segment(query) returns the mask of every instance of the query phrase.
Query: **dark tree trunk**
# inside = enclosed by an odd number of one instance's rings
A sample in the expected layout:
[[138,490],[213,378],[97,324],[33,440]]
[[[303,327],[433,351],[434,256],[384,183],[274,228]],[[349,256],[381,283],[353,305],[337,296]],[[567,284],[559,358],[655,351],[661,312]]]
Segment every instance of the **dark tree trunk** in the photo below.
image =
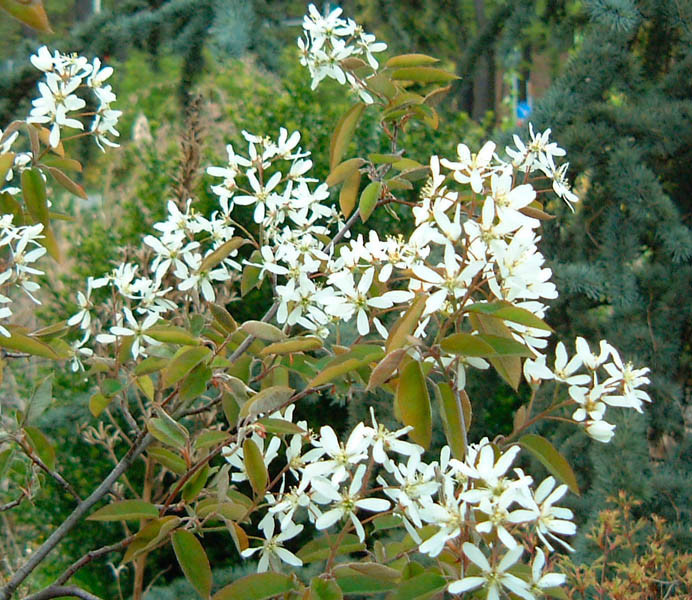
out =
[[[482,120],[488,110],[494,110],[495,106],[495,70],[494,51],[489,47],[479,59],[473,80],[473,86],[471,116],[476,120]],[[485,7],[485,0],[474,0],[474,7],[476,16],[477,30],[480,32],[485,29],[487,22],[487,17]]]
[[93,10],[93,0],[75,0],[74,5],[74,13],[76,21],[84,21],[88,19],[92,16]]

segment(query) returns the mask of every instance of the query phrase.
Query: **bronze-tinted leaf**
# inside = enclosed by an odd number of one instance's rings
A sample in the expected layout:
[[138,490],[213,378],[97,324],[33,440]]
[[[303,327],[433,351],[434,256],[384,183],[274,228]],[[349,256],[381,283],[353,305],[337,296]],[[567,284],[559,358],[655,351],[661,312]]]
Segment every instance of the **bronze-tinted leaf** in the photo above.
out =
[[360,171],[355,170],[348,176],[343,185],[339,195],[339,206],[344,217],[348,217],[352,212],[355,207],[360,187],[361,175]]
[[359,120],[366,106],[364,103],[358,103],[351,108],[339,121],[331,138],[330,151],[330,170],[333,170],[341,160],[352,138]]
[[327,177],[326,182],[329,187],[335,186],[344,181],[362,166],[366,162],[361,158],[352,158],[341,163],[333,169]]
[[6,11],[13,17],[25,25],[38,31],[49,33],[53,32],[43,5],[42,0],[0,0],[0,8]]

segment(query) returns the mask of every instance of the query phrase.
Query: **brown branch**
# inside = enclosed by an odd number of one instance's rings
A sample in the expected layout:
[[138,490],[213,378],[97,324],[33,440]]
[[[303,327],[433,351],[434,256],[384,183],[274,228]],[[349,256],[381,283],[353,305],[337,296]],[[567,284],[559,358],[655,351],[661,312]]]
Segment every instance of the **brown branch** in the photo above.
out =
[[[17,588],[36,568],[46,557],[89,511],[98,502],[109,492],[112,486],[154,439],[151,435],[147,433],[137,439],[134,444],[120,461],[103,481],[85,500],[81,501],[71,514],[67,518],[29,558],[17,571],[0,591],[0,600],[9,600]],[[81,596],[89,600],[93,600],[96,596]],[[42,598],[59,597],[60,596],[39,596],[38,600]]]
[[56,598],[76,597],[82,600],[102,600],[98,597],[77,586],[59,586],[53,585],[44,589],[37,593],[27,597],[23,600],[46,600]]

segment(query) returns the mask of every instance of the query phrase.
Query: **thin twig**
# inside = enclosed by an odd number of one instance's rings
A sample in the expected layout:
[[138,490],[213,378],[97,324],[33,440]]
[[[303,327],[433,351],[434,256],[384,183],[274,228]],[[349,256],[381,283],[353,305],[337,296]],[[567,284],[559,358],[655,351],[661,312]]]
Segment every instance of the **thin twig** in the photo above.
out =
[[57,578],[53,585],[58,586],[62,585],[68,581],[75,573],[89,563],[98,558],[107,554],[120,550],[130,544],[135,536],[134,534],[116,543],[96,549],[89,552],[76,561]]
[[18,442],[31,461],[52,478],[79,502],[82,501],[72,485],[63,478],[60,474],[55,471],[50,469],[36,454],[30,447],[21,441]]

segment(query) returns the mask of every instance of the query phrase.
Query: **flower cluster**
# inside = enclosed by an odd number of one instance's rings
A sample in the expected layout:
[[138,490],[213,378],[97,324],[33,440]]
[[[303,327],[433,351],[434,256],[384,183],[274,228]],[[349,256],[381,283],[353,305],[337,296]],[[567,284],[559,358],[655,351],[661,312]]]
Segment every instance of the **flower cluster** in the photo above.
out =
[[[42,239],[43,225],[39,223],[34,225],[20,226],[13,225],[14,215],[10,214],[0,216],[0,249],[3,249],[0,276],[0,319],[11,317],[12,312],[8,305],[12,301],[6,294],[8,290],[14,287],[20,288],[34,303],[41,304],[34,295],[40,288],[39,284],[31,278],[35,276],[44,273],[32,265],[46,253],[46,249],[38,241]],[[0,334],[7,337],[11,336],[8,329],[0,325]]]
[[[84,124],[80,119],[87,116],[91,117],[90,132],[95,138],[97,145],[104,151],[103,145],[118,146],[107,135],[119,136],[115,127],[122,112],[111,107],[116,98],[111,86],[104,83],[113,73],[113,68],[102,66],[100,59],[95,58],[91,64],[86,57],[62,54],[56,50],[53,54],[43,45],[31,59],[32,64],[45,74],[44,81],[38,82],[40,97],[33,101],[33,108],[28,119],[29,123],[45,124],[50,126],[49,144],[54,148],[59,145],[61,137],[61,128],[84,130]],[[80,112],[87,107],[87,102],[79,93],[85,89],[91,89],[98,104],[94,111]]]
[[[562,536],[576,533],[571,510],[556,505],[567,491],[567,485],[558,485],[550,476],[533,490],[533,479],[518,468],[508,473],[520,450],[516,445],[501,453],[486,439],[470,446],[464,460],[451,459],[449,447],[443,448],[438,461],[424,463],[422,447],[402,439],[411,427],[391,431],[376,421],[373,411],[371,426],[360,422],[342,443],[330,426],[322,426],[318,434],[309,431],[305,422],[297,423],[306,433],[293,435],[283,441],[276,437],[266,440],[255,425],[241,430],[238,437],[249,436],[261,451],[267,467],[281,454],[286,453],[279,492],[266,494],[267,511],[258,525],[266,537],[262,545],[245,550],[241,555],[248,557],[260,552],[259,571],[278,567],[281,561],[294,565],[302,564],[301,560],[282,545],[303,530],[306,521],[319,531],[336,525],[355,532],[362,543],[366,538],[364,525],[378,515],[394,515],[416,543],[418,551],[431,557],[439,556],[457,538],[477,541],[464,543],[464,552],[484,573],[478,576],[466,577],[452,583],[449,590],[454,593],[483,585],[492,593],[492,586],[499,584],[529,599],[532,584],[541,587],[560,585],[565,578],[559,574],[542,575],[546,555],[537,548],[531,582],[509,574],[502,577],[488,577],[492,573],[503,573],[520,558],[523,551],[522,540],[535,535],[548,553],[554,551],[555,542],[570,550]],[[240,441],[222,450],[231,467],[230,479],[236,483],[247,480]],[[292,420],[293,406],[272,415],[274,419]],[[425,523],[433,527],[422,540]],[[503,549],[504,557],[496,549]]]
[[[154,255],[145,273],[140,271],[140,265],[129,262],[121,263],[106,276],[88,279],[86,292],[77,292],[78,312],[70,317],[67,325],[78,326],[84,333],[83,344],[95,333],[97,342],[109,344],[120,338],[132,338],[131,355],[135,358],[148,356],[147,347],[161,344],[147,332],[165,315],[176,309],[177,304],[171,299],[176,290],[183,292],[181,300],[192,294],[197,301],[200,297],[212,303],[217,298],[214,285],[232,279],[232,272],[240,269],[240,264],[232,258],[237,255],[237,248],[227,248],[229,243],[233,246],[235,229],[223,213],[215,212],[208,218],[194,212],[189,201],[183,213],[173,201],[168,202],[168,219],[153,225],[160,235],[148,235],[142,240]],[[110,285],[114,292],[115,302],[108,317],[112,323],[109,327],[95,316],[100,308],[91,301],[92,290]],[[216,251],[227,249],[219,259],[208,262]]]
[[312,3],[303,22],[304,38],[297,39],[301,54],[301,64],[309,69],[312,80],[312,89],[316,88],[326,76],[336,80],[341,84],[348,83],[364,102],[372,104],[373,98],[366,90],[362,79],[356,76],[352,70],[345,68],[343,61],[352,58],[358,58],[375,72],[379,65],[373,54],[384,51],[387,47],[385,43],[376,41],[375,36],[364,32],[361,26],[351,19],[341,19],[342,8],[335,8],[326,16],[322,15]]
[[547,368],[545,355],[535,360],[527,359],[524,365],[524,372],[527,380],[534,385],[545,379],[567,384],[570,399],[577,405],[571,417],[574,421],[583,425],[587,434],[594,439],[606,443],[613,437],[615,426],[604,420],[607,406],[632,408],[641,413],[643,402],[652,402],[648,394],[640,387],[649,383],[648,368],[636,368],[629,362],[623,363],[618,351],[605,340],[601,340],[598,354],[593,353],[585,339],[577,336],[576,343],[576,354],[570,359],[562,341],[557,344],[553,369]]

